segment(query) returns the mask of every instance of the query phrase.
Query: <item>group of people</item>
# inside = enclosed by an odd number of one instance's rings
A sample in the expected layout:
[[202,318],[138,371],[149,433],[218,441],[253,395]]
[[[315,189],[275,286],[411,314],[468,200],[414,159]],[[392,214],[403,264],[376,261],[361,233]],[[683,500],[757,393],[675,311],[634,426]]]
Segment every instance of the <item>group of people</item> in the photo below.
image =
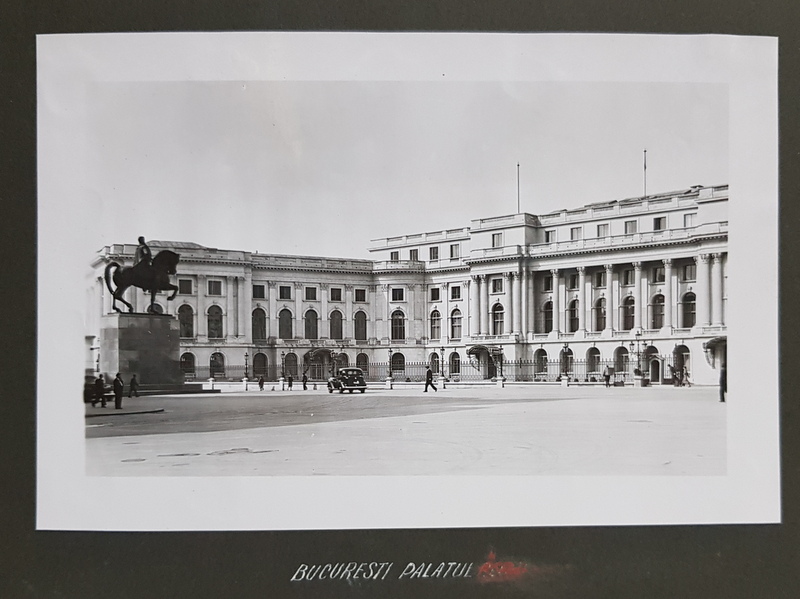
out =
[[[102,374],[100,374],[94,384],[94,393],[91,403],[94,408],[99,402],[102,408],[106,408],[107,402],[105,395],[105,382]],[[122,400],[124,392],[124,382],[121,376],[121,373],[117,373],[112,385],[114,396],[115,409],[122,409]],[[139,383],[134,373],[131,379],[129,386],[129,398],[138,396]]]
[[[288,375],[286,379],[287,386],[288,390],[292,390],[294,380],[292,375]],[[302,379],[303,390],[307,390],[308,378],[305,372],[304,374],[303,372]],[[265,382],[264,377],[260,376],[258,380],[259,390],[263,391]]]

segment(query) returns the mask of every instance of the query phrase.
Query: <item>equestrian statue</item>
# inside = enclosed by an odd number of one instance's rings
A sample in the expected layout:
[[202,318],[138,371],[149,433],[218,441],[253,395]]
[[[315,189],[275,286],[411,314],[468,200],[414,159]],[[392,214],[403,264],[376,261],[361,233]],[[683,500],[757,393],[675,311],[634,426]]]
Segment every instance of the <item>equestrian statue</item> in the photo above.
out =
[[[151,300],[147,310],[148,313],[156,313],[154,308],[156,294],[160,291],[173,291],[167,300],[174,300],[179,287],[170,283],[169,277],[176,274],[176,267],[181,255],[169,250],[162,250],[153,257],[143,237],[138,237],[139,244],[135,254],[134,265],[130,267],[122,267],[116,262],[112,262],[107,265],[105,271],[105,282],[113,297],[113,309],[122,314],[122,310],[117,307],[116,302],[120,301],[128,307],[128,312],[133,312],[133,306],[122,297],[125,291],[133,285],[151,294]],[[117,289],[111,288],[112,277]]]

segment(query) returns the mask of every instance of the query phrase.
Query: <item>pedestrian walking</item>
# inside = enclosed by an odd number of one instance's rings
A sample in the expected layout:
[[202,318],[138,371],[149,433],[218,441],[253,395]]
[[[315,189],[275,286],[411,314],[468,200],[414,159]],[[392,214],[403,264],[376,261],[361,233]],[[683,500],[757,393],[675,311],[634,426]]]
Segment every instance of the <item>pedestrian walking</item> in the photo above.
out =
[[681,378],[682,384],[688,387],[691,387],[691,383],[689,375],[688,369],[685,365],[682,370]]
[[102,408],[106,408],[105,390],[105,382],[101,373],[95,381],[94,386],[94,398],[92,402],[92,406],[95,407],[98,402],[100,402]]
[[137,379],[135,374],[131,377],[129,393],[129,398],[134,397],[139,397],[138,388],[139,390],[139,383]]
[[305,372],[304,371],[302,378],[302,380],[303,390],[307,390],[307,386],[308,378]]
[[435,392],[439,392],[437,388],[433,382],[433,375],[432,371],[429,366],[426,373],[426,381],[425,385],[424,392],[427,392],[429,386],[432,387]]
[[289,375],[288,378],[288,390],[292,390],[293,383],[293,379],[292,375]]
[[605,383],[605,387],[610,387],[610,382],[611,374],[610,369],[608,365],[606,365],[603,372],[603,375]]
[[727,376],[726,365],[722,364],[720,371],[720,381],[719,379],[720,386],[719,390],[720,396],[720,402],[726,402],[727,382]]
[[115,409],[122,409],[122,400],[124,388],[124,383],[121,377],[121,373],[117,373],[115,378],[113,382],[114,399],[115,403]]
[[260,392],[264,390],[264,377],[262,376],[260,376],[258,382]]

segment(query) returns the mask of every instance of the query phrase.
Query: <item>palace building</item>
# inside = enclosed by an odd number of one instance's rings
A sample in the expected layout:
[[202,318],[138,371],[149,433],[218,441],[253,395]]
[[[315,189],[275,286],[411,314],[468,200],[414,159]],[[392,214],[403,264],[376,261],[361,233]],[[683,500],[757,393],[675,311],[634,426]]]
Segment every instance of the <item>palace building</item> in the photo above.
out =
[[[726,356],[728,185],[709,187],[697,186],[667,193],[600,203],[538,215],[524,213],[474,220],[466,227],[377,239],[370,244],[371,260],[252,253],[206,247],[190,242],[150,241],[153,254],[165,248],[180,253],[175,301],[160,294],[157,309],[177,317],[180,325],[181,365],[187,379],[260,377],[275,380],[283,374],[323,381],[339,366],[363,367],[369,380],[383,380],[390,372],[396,380],[421,380],[427,365],[450,380],[473,381],[502,377],[509,381],[600,381],[606,365],[613,370],[615,381],[629,382],[642,377],[654,384],[672,383],[674,372],[686,370],[692,383],[716,384]],[[131,266],[136,245],[122,244],[104,247],[93,262],[88,294],[87,369],[98,365],[100,318],[111,311],[112,301],[102,275],[109,261]],[[146,309],[150,297],[139,290],[128,290],[126,297],[138,312]]]

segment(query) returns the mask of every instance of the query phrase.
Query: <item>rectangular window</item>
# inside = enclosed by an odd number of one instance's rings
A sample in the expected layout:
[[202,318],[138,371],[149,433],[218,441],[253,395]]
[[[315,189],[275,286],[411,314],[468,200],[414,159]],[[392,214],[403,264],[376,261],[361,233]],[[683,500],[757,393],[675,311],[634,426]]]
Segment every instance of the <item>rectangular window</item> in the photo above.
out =
[[492,285],[491,289],[492,293],[503,293],[503,278],[495,278],[491,280]]
[[606,271],[603,270],[595,273],[594,278],[594,286],[598,288],[602,288],[606,287]]
[[208,280],[208,295],[212,296],[218,296],[222,295],[222,281],[216,280]]
[[546,230],[545,233],[545,243],[552,243],[556,242],[556,230]]
[[317,299],[317,291],[316,287],[305,287],[305,300],[308,301],[316,301]]
[[609,236],[609,224],[605,223],[607,224],[601,224],[597,225],[597,236],[598,238],[607,237]]
[[570,230],[570,240],[574,241],[579,240],[582,238],[582,228],[580,227],[572,227]]
[[412,261],[418,261],[419,259],[419,250],[417,249],[411,249],[410,251],[410,255],[409,259]]
[[453,259],[458,259],[460,254],[459,249],[459,244],[451,244],[450,247],[450,258]]
[[430,301],[434,302],[438,302],[440,299],[440,288],[436,287],[437,288],[431,288],[430,291]]
[[543,291],[548,292],[553,290],[553,279],[552,275],[546,275],[543,280]]
[[681,277],[682,281],[696,281],[696,264],[687,264],[682,267]]
[[290,300],[291,298],[291,287],[289,286],[279,286],[279,299],[284,300]]
[[665,283],[665,271],[664,267],[654,267],[652,273],[653,283]]
[[660,217],[654,217],[654,223],[653,227],[654,231],[658,231],[665,230],[667,226],[667,220],[665,215]]
[[569,289],[573,290],[578,288],[579,281],[579,277],[578,274],[570,274],[568,278],[568,289]]
[[694,226],[695,222],[695,215],[696,214],[693,213],[689,214],[685,214],[683,218],[684,224],[684,228],[689,228]]
[[179,279],[178,283],[179,289],[179,294],[187,295],[191,295],[193,292],[193,284],[192,280],[188,279]]
[[366,302],[366,289],[355,289],[355,301],[358,302]]
[[431,261],[435,261],[439,259],[439,248],[437,247],[433,247],[429,248],[429,258]]
[[330,301],[335,302],[341,302],[342,300],[342,289],[340,288],[331,288],[330,291]]
[[494,248],[503,247],[502,233],[495,233],[493,234],[492,235],[492,247]]
[[450,287],[451,293],[451,300],[460,300],[461,298],[461,288],[459,285],[455,285]]
[[629,286],[634,284],[634,269],[626,269],[622,271],[622,285]]
[[391,288],[391,297],[392,301],[404,301],[404,288]]
[[633,234],[637,233],[637,220],[632,220],[630,221],[625,221],[624,226],[624,230],[625,234]]
[[253,299],[265,299],[265,285],[261,284],[254,284],[252,287],[252,295]]
[[399,261],[399,251],[391,251],[390,254],[390,261],[394,262]]

